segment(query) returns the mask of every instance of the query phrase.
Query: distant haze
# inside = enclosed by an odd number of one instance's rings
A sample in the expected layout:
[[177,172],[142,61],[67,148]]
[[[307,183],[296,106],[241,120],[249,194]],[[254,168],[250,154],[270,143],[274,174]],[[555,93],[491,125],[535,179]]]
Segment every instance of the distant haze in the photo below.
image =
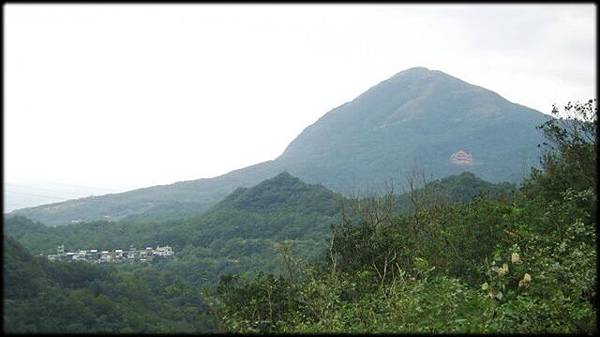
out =
[[[64,184],[96,187],[75,193],[68,198],[220,175],[234,169],[275,158],[305,128],[327,112],[353,98],[370,87],[400,71],[417,66],[441,70],[476,85],[491,89],[509,100],[548,113],[554,102],[563,105],[570,100],[586,100],[595,96],[596,22],[595,5],[156,5],[23,5],[5,5],[4,182],[9,185]],[[57,200],[67,197],[56,189],[44,195]]]
[[83,186],[63,184],[36,182],[38,183],[20,184],[16,184],[8,183],[3,185],[5,194],[4,203],[4,212],[9,212],[16,209],[38,205],[53,203],[85,196],[96,195],[101,195],[120,191],[116,189],[102,188],[87,186]]

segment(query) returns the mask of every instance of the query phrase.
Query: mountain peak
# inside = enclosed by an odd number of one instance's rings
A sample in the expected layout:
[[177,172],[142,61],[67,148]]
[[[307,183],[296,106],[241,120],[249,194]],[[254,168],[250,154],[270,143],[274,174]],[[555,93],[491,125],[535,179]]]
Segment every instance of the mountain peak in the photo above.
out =
[[282,172],[272,178],[268,179],[264,181],[259,184],[280,184],[285,182],[296,183],[305,184],[300,179],[292,175],[287,171],[282,171]]
[[296,205],[302,205],[308,209],[316,209],[322,206],[318,205],[319,200],[332,200],[335,193],[327,189],[321,185],[312,185],[308,184],[286,171],[284,171],[274,177],[267,179],[255,186],[243,189],[238,189],[216,205],[213,209],[233,208],[240,209],[275,209],[283,207],[290,207]]
[[[510,102],[490,90],[471,84],[444,72],[420,66],[404,70],[370,88],[357,97],[331,110],[301,132],[276,159],[234,171],[218,177],[143,189],[117,194],[72,201],[12,212],[55,225],[65,224],[75,219],[101,219],[108,214],[114,219],[134,214],[161,214],[167,217],[174,213],[204,211],[239,187],[249,187],[264,182],[246,190],[240,189],[226,200],[239,203],[243,207],[280,207],[290,200],[297,200],[296,205],[302,204],[301,199],[312,200],[326,187],[337,192],[350,193],[354,190],[377,185],[389,179],[401,178],[415,168],[439,178],[460,173],[464,167],[448,159],[460,149],[468,149],[472,159],[469,169],[479,177],[492,182],[505,181],[517,182],[521,179],[524,167],[537,166],[537,145],[543,141],[543,136],[536,128],[550,117],[539,112]],[[307,185],[302,181],[324,185]]]
[[456,90],[463,90],[467,88],[472,89],[483,89],[479,87],[466,82],[458,78],[441,71],[419,66],[407,69],[399,72],[374,87],[383,86],[394,86],[396,90],[404,91],[413,89],[417,95],[421,92],[430,90],[437,86],[438,89],[455,91]]
[[[293,172],[306,181],[324,181],[318,177],[325,175],[329,177],[326,186],[338,191],[349,191],[344,188],[357,182],[369,184],[389,178],[392,171],[402,175],[416,165],[440,177],[460,173],[447,159],[462,147],[471,149],[475,165],[470,168],[477,175],[493,181],[503,180],[516,181],[520,175],[518,167],[533,164],[535,142],[540,140],[535,128],[545,120],[544,115],[534,110],[511,103],[493,91],[469,83],[441,71],[419,66],[404,70],[372,87],[351,101],[330,111],[306,129],[291,143],[277,160],[295,168]],[[506,143],[507,133],[511,134],[511,146]],[[307,161],[315,164],[308,168]]]
[[430,69],[422,66],[418,66],[410,68],[401,71],[395,74],[393,77],[405,74],[424,74],[432,72]]

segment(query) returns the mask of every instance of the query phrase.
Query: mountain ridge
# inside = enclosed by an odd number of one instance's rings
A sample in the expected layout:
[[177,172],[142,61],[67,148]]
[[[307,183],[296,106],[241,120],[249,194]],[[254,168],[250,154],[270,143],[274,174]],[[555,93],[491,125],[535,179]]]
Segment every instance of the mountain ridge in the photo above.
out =
[[467,168],[484,179],[493,182],[518,181],[529,167],[536,165],[536,145],[543,141],[534,128],[549,117],[535,110],[507,101],[495,92],[468,83],[441,71],[415,67],[400,72],[370,88],[352,100],[332,109],[302,131],[277,158],[226,173],[220,176],[149,187],[126,192],[81,199],[11,211],[51,225],[60,225],[76,219],[122,219],[131,216],[145,216],[171,219],[206,211],[238,187],[249,187],[285,170],[309,184],[318,183],[337,192],[349,193],[356,188],[375,185],[387,180],[405,177],[415,168],[423,170],[437,178],[459,173],[465,169],[450,162],[448,158],[457,150],[464,150],[473,155],[473,164]]
[[[248,188],[240,187],[205,212],[175,221],[156,223],[145,221],[123,221],[111,222],[102,220],[54,227],[49,227],[20,215],[5,217],[4,234],[18,240],[34,252],[53,252],[57,245],[64,244],[67,248],[84,249],[88,248],[123,249],[132,244],[137,247],[172,245],[177,251],[187,245],[207,247],[213,244],[215,240],[228,241],[233,239],[248,240],[305,240],[310,237],[314,242],[320,242],[329,232],[329,225],[340,220],[341,206],[355,198],[348,199],[318,184],[308,184],[284,171],[276,176]],[[411,198],[415,196],[420,199],[435,195],[439,201],[465,203],[482,194],[495,198],[512,196],[516,186],[506,183],[492,184],[466,171],[460,174],[430,181],[418,181],[413,191],[396,190],[395,198],[397,210],[401,213],[414,211]],[[368,200],[371,196],[361,195],[357,199]]]

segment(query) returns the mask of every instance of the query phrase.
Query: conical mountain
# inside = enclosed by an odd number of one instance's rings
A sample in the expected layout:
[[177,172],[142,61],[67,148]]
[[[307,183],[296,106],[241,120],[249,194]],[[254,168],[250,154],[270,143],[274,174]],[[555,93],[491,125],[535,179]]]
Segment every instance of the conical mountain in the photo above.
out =
[[467,170],[486,180],[493,182],[507,181],[518,182],[538,160],[537,144],[543,139],[536,127],[549,117],[535,110],[510,102],[494,92],[468,83],[440,71],[419,67],[405,70],[374,86],[353,100],[330,111],[303,131],[278,158],[212,178],[151,187],[123,193],[81,199],[14,211],[50,225],[60,225],[76,219],[90,220],[103,218],[120,219],[129,216],[145,216],[151,219],[163,219],[183,216],[204,211],[239,187],[252,186],[285,170],[309,184],[319,183],[337,192],[347,193],[366,188],[371,188],[391,179],[398,183],[417,170],[436,179]]
[[255,186],[248,188],[240,187],[210,209],[209,212],[213,212],[217,210],[228,210],[230,209],[265,212],[277,211],[284,209],[290,211],[307,212],[315,212],[330,215],[335,213],[335,207],[334,202],[336,194],[319,184],[309,185],[285,171],[274,177],[265,180]]
[[[508,101],[492,91],[470,84],[442,72],[419,67],[401,72],[371,88],[353,100],[329,112],[300,134],[277,160],[284,163],[292,173],[308,182],[315,181],[323,182],[328,187],[341,191],[370,184],[377,184],[389,178],[401,179],[414,170],[419,170],[434,177],[442,177],[468,170],[488,181],[518,181],[531,165],[535,165],[538,159],[536,145],[541,142],[541,135],[535,128],[549,117],[539,112]],[[472,157],[470,161],[451,161],[452,155],[461,150]]]
[[249,188],[239,188],[201,215],[187,219],[183,225],[190,227],[189,234],[198,238],[191,238],[197,244],[209,245],[215,239],[229,240],[237,237],[245,239],[252,238],[261,238],[282,240],[293,239],[306,239],[305,234],[314,237],[323,237],[328,233],[330,224],[334,222],[335,216],[338,212],[338,206],[337,201],[341,196],[318,184],[308,184],[285,172]]

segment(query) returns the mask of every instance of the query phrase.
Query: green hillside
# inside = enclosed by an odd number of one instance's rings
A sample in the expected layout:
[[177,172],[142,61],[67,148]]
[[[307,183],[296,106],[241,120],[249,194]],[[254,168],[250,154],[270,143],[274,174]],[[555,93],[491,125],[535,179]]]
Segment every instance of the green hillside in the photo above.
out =
[[[50,228],[20,216],[5,218],[4,303],[5,330],[9,332],[151,332],[307,333],[366,332],[396,333],[597,333],[597,233],[597,164],[596,121],[561,125],[561,120],[552,120],[541,127],[551,147],[545,149],[541,169],[534,169],[518,188],[508,183],[492,184],[468,172],[419,185],[420,179],[401,195],[390,193],[345,198],[320,185],[311,185],[285,172],[249,188],[239,188],[204,213],[181,220],[161,222],[90,222]],[[113,249],[115,242],[137,240],[176,247],[176,258],[145,264],[90,265],[83,263],[51,263],[24,250],[21,242],[35,254],[44,245],[63,243],[69,248],[85,248],[97,238]],[[597,113],[591,102],[573,109]]]
[[[402,180],[415,169],[422,170],[439,178],[469,170],[484,179],[493,182],[509,181],[518,182],[538,160],[536,145],[542,142],[542,134],[534,128],[549,117],[541,113],[508,101],[492,91],[473,85],[439,71],[422,68],[413,68],[401,72],[371,88],[353,100],[329,112],[300,134],[277,160],[290,168],[290,172],[308,182],[321,181],[327,186],[339,191],[345,191],[370,184],[379,184],[390,178]],[[472,155],[472,164],[457,165],[450,162],[450,156],[461,149]]]
[[[435,178],[458,174],[467,170],[490,182],[518,182],[531,166],[536,165],[538,156],[536,145],[541,143],[541,134],[534,128],[549,117],[539,112],[508,101],[492,91],[467,83],[440,71],[423,68],[411,68],[395,75],[371,88],[353,100],[330,111],[303,131],[278,158],[234,171],[215,178],[201,179],[145,188],[127,192],[86,198],[14,211],[10,214],[20,214],[50,226],[65,225],[74,220],[179,219],[205,211],[239,187],[250,187],[285,170],[308,183],[321,184],[330,189],[347,195],[355,190],[378,186],[391,179],[402,181],[415,169],[423,170]],[[473,157],[470,163],[456,164],[450,161],[450,156],[462,149]]]
[[506,182],[494,184],[484,180],[476,176],[470,172],[463,172],[463,173],[428,182],[423,186],[417,189],[413,192],[408,191],[397,196],[396,201],[396,207],[402,212],[414,211],[414,202],[410,198],[426,202],[459,202],[466,203],[478,197],[503,198],[509,199],[515,194],[516,186],[510,183]]
[[5,333],[133,333],[153,333],[211,331],[215,329],[214,320],[208,315],[207,308],[197,287],[175,275],[146,268],[139,268],[135,270],[119,270],[111,266],[101,266],[84,263],[50,263],[44,258],[33,256],[15,240],[4,236],[3,285],[3,329]]
[[[569,105],[566,109],[577,113],[583,122],[575,124],[553,120],[542,127],[550,147],[545,149],[541,169],[534,169],[516,191],[504,186],[493,193],[486,193],[466,203],[447,203],[443,185],[459,187],[465,180],[480,186],[486,185],[468,173],[433,184],[419,196],[409,195],[414,209],[403,213],[391,208],[388,196],[352,200],[349,210],[332,229],[331,246],[324,250],[320,259],[307,264],[293,263],[293,257],[285,261],[290,273],[282,275],[262,274],[252,277],[237,275],[222,278],[210,301],[225,331],[232,333],[402,333],[580,334],[593,335],[598,333],[597,267],[597,110],[594,100],[584,104]],[[474,189],[468,186],[453,191],[473,195]]]
[[[319,185],[309,185],[285,172],[249,188],[239,188],[203,214],[180,220],[157,222],[125,220],[115,222],[95,221],[55,227],[47,227],[21,216],[9,216],[5,222],[5,233],[16,238],[30,250],[36,253],[54,253],[58,245],[64,244],[67,249],[98,249],[103,250],[126,249],[131,245],[138,247],[171,245],[178,253],[178,264],[189,264],[191,269],[202,271],[202,277],[215,278],[226,272],[263,271],[276,271],[280,262],[276,256],[283,243],[305,259],[314,257],[327,243],[331,225],[339,221],[341,206],[350,200]],[[466,173],[433,181],[415,191],[418,195],[430,195],[434,193],[445,198],[448,202],[467,202],[480,195],[509,195],[514,187],[509,184],[493,184],[482,180],[470,173]],[[412,205],[408,192],[395,196],[397,209],[402,212],[412,211]]]
[[[214,313],[209,312],[202,293],[217,284],[219,279],[231,274],[256,275],[266,272],[281,274],[286,272],[284,257],[293,254],[295,262],[317,260],[327,247],[332,225],[340,222],[340,206],[350,201],[320,185],[310,185],[284,172],[249,188],[239,188],[203,214],[176,221],[151,222],[141,221],[96,221],[49,227],[22,216],[7,216],[4,223],[5,245],[4,271],[6,331],[13,332],[170,332],[206,332],[216,328]],[[176,253],[175,259],[151,264],[93,265],[82,263],[50,263],[41,257],[34,257],[21,243],[34,253],[54,253],[58,245],[63,244],[67,250],[88,249],[111,250],[128,248],[131,243],[136,247],[172,245]],[[487,183],[468,173],[431,182],[419,190],[448,191],[447,197],[464,200],[493,191],[505,190],[507,186]],[[396,197],[399,209],[410,210],[405,193]],[[186,314],[178,314],[183,308]],[[135,304],[135,310],[128,309]]]
[[286,172],[276,176],[248,189],[240,188],[203,214],[176,221],[157,222],[135,221],[121,221],[117,222],[97,221],[54,227],[45,227],[21,216],[8,217],[5,222],[5,232],[16,237],[32,252],[53,253],[58,245],[64,244],[66,249],[126,249],[131,245],[138,247],[162,245],[171,245],[177,253],[179,264],[189,264],[192,270],[202,270],[202,277],[216,277],[223,272],[236,272],[252,270],[274,270],[278,264],[276,247],[280,244],[293,245],[302,255],[309,257],[323,245],[331,224],[337,219],[337,200],[342,197],[320,185],[308,185]]

